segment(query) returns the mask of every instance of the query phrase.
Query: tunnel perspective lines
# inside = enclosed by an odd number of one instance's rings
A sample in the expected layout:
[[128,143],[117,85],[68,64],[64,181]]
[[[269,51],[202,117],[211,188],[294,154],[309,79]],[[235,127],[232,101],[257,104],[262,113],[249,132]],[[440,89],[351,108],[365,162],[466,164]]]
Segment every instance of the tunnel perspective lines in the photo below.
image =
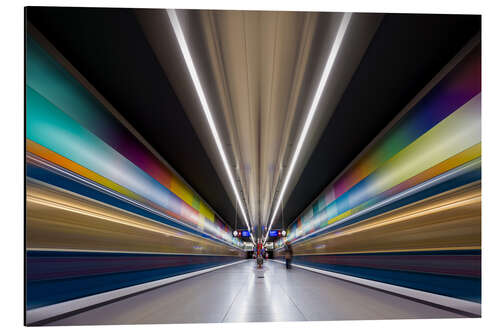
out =
[[26,9],[25,63],[25,325],[123,324],[480,317],[482,302],[482,150],[481,15],[465,15],[166,9],[30,7]]

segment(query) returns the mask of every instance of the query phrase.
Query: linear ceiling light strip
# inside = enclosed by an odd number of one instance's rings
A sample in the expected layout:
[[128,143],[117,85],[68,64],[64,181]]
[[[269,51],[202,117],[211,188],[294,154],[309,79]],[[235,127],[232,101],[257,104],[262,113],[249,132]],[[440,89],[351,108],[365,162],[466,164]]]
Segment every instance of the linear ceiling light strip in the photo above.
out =
[[200,81],[192,58],[183,32],[177,15],[174,9],[167,10],[168,16],[172,26],[187,67],[192,80],[210,129],[213,136],[224,166],[243,216],[247,227],[253,241],[255,243],[247,217],[232,173],[214,121]]
[[289,167],[274,210],[268,226],[266,236],[264,239],[264,243],[266,242],[274,220],[275,218],[294,169],[303,145],[319,103],[334,63],[347,30],[352,14],[353,13],[344,13],[337,33],[324,69],[316,92],[301,133]]

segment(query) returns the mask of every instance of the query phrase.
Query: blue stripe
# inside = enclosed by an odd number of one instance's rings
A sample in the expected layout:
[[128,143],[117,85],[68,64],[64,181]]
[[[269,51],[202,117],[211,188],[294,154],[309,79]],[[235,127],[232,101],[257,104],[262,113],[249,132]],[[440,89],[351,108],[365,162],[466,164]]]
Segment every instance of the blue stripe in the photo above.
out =
[[[27,281],[26,303],[28,310],[100,293],[166,278],[237,261],[239,257],[219,256],[201,256],[207,261],[203,263],[189,264],[156,269],[133,271],[69,278],[52,279],[32,281]],[[28,258],[33,257],[48,256],[49,254],[36,251],[29,251]],[[70,257],[76,255],[69,253],[57,252],[56,256],[66,256]],[[185,256],[189,262],[189,257],[195,257],[198,261],[200,256]],[[92,253],[95,256],[104,255],[109,256],[109,253],[102,254]],[[175,255],[163,255],[163,257],[175,257]],[[127,254],[120,254],[116,253],[113,255],[127,256]],[[129,256],[138,256],[135,254],[129,254]],[[78,252],[77,257],[83,254]]]
[[[387,252],[382,252],[360,253],[345,253],[335,254],[335,256],[386,256],[397,255],[395,256],[404,255],[434,255],[432,256],[439,255],[481,255],[481,250],[441,250],[415,251],[411,251],[393,252],[395,251]],[[327,254],[317,253],[318,254],[305,255],[301,254],[300,256],[324,256]]]
[[416,272],[400,271],[367,268],[325,264],[319,263],[313,263],[301,258],[293,258],[297,264],[333,272],[400,286],[423,291],[462,299],[479,303],[481,302],[481,278],[476,278],[451,276],[421,273]]

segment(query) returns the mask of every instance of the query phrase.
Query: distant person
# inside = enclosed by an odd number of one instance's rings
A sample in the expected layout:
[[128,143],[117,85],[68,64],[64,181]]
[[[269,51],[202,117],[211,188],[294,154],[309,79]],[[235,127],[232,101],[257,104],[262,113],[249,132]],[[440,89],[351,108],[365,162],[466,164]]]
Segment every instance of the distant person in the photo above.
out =
[[262,266],[264,262],[264,260],[261,254],[260,253],[257,257],[257,260],[256,258],[258,268],[262,268]]
[[285,244],[285,254],[286,268],[289,269],[291,268],[291,264],[293,256],[293,250],[291,244],[287,241]]

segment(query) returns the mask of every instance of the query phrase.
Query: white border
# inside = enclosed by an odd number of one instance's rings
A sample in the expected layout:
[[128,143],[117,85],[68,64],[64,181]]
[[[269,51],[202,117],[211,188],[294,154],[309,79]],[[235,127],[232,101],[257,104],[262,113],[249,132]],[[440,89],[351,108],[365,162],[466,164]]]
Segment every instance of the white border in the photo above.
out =
[[[498,96],[498,79],[500,75],[500,44],[497,39],[500,28],[500,1],[481,1],[429,0],[411,1],[389,0],[338,0],[334,1],[314,0],[290,0],[285,2],[262,0],[236,2],[227,0],[142,0],[60,1],[53,0],[6,2],[0,12],[2,27],[0,31],[3,51],[1,65],[2,110],[1,135],[4,150],[2,156],[3,190],[1,194],[3,227],[1,232],[6,236],[0,243],[3,255],[2,298],[0,312],[2,316],[2,325],[6,331],[15,332],[34,329],[23,327],[23,286],[24,282],[23,263],[23,161],[24,157],[23,146],[24,137],[23,128],[23,68],[23,6],[30,5],[86,6],[170,8],[224,8],[278,10],[367,11],[386,12],[483,14],[483,86],[482,90],[483,126],[483,189],[483,254],[482,280],[483,284],[483,319],[463,320],[382,320],[318,322],[243,323],[199,325],[190,324],[114,326],[92,326],[92,332],[135,332],[142,329],[151,332],[163,332],[167,329],[177,332],[224,332],[231,333],[254,332],[259,330],[287,332],[345,332],[354,333],[403,331],[407,333],[416,332],[469,332],[495,331],[498,327],[498,310],[500,306],[500,266],[497,261],[500,255],[497,191],[500,187],[500,157],[498,153],[500,114],[500,100]],[[46,327],[42,332],[89,332],[89,326],[76,327]]]

